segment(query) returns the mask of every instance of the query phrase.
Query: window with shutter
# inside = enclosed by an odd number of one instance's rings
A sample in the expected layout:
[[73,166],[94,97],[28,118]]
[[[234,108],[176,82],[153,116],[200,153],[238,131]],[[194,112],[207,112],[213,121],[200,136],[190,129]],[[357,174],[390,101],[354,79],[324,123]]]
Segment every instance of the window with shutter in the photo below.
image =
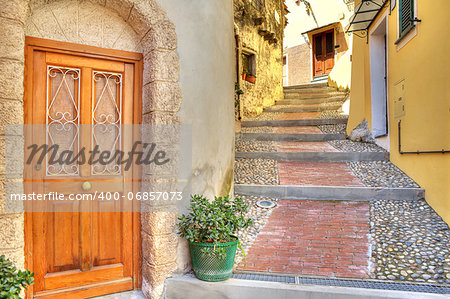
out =
[[404,35],[410,31],[410,30],[414,25],[413,21],[414,17],[414,0],[399,0],[399,23],[400,37],[404,36]]

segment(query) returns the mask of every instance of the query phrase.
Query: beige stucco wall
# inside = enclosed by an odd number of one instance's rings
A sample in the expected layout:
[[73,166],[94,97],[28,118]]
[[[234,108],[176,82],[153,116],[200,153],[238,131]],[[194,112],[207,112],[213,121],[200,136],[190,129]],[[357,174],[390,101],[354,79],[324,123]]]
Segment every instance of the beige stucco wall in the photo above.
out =
[[[159,2],[175,25],[178,42],[178,50],[180,65],[180,75],[179,84],[184,98],[178,114],[183,124],[190,125],[192,129],[192,175],[188,178],[192,194],[203,194],[209,198],[228,194],[232,192],[234,159],[234,88],[235,68],[233,18],[232,1],[195,1],[173,0],[159,0]],[[178,247],[177,269],[173,275],[181,274],[190,269],[190,261],[189,252],[185,240],[180,240]],[[185,212],[189,202],[185,200],[176,207],[179,213]]]
[[[283,1],[279,0],[266,0],[264,9],[259,11],[251,5],[251,1],[234,0],[234,17],[235,23],[238,29],[240,54],[239,55],[239,60],[243,51],[256,55],[256,83],[254,84],[244,81],[240,78],[240,87],[244,93],[240,98],[241,111],[246,115],[256,115],[262,113],[264,107],[272,106],[276,100],[282,99],[283,95],[282,82],[282,59],[284,19],[284,12]],[[274,44],[259,34],[259,30],[266,30],[274,35],[277,40]],[[254,19],[262,16],[264,22],[260,25],[256,25]],[[279,18],[279,24],[275,18],[275,11],[277,11]],[[242,65],[240,65],[240,74],[242,71]]]
[[[192,174],[188,179],[193,193],[200,193],[208,196],[228,194],[231,190],[233,178],[234,116],[233,102],[234,86],[233,15],[231,2],[189,2],[181,0],[150,1],[106,0],[79,1],[75,0],[48,1],[0,0],[0,28],[7,33],[0,36],[0,70],[3,74],[0,78],[0,135],[4,134],[3,125],[13,123],[23,123],[23,91],[24,39],[26,35],[115,49],[142,52],[144,56],[143,123],[179,123],[192,125]],[[176,236],[175,227],[177,214],[186,210],[189,202],[188,197],[177,205],[159,204],[152,205],[147,213],[142,213],[143,260],[143,290],[147,297],[160,297],[163,292],[165,277],[182,273],[189,269],[189,260],[185,244]],[[7,254],[21,269],[24,265],[23,238],[23,214],[6,214],[3,209],[4,193],[0,193],[0,254]],[[0,169],[0,192],[5,181],[3,165]],[[155,189],[155,184],[144,184],[143,188]]]
[[312,71],[311,66],[312,62],[310,46],[305,43],[300,45],[283,50],[287,58],[288,77],[287,79],[288,83],[287,86],[297,85],[310,83],[311,79],[311,73]]

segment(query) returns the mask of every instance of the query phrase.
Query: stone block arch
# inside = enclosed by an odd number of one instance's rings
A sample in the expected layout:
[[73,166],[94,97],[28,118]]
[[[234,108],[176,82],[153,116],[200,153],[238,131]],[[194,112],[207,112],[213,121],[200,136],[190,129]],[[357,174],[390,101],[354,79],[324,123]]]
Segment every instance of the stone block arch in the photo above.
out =
[[[179,76],[179,58],[177,52],[177,38],[174,24],[168,19],[166,14],[155,0],[7,0],[0,5],[0,30],[5,33],[0,37],[0,70],[3,74],[0,78],[0,135],[4,135],[4,124],[23,124],[23,85],[25,36],[30,36],[120,50],[124,50],[142,53],[144,58],[143,74],[142,117],[144,124],[180,124],[178,113],[182,99],[181,90],[178,84]],[[177,254],[178,238],[175,233],[177,210],[175,206],[166,205],[162,207],[156,206],[141,216],[142,224],[143,255],[142,264],[142,289],[147,297],[156,298],[161,297],[164,286],[164,280],[177,270]],[[0,209],[0,220],[15,224],[6,229],[15,234],[13,240],[4,248],[0,248],[0,253],[6,253],[21,269],[24,265],[23,214],[6,214]],[[4,198],[0,198],[0,206],[3,206]],[[5,182],[5,178],[0,178],[1,185]],[[3,234],[8,237],[8,231]]]
[[167,19],[166,14],[155,1],[121,0],[31,0],[28,4],[26,17],[24,21],[25,35],[101,47],[105,48],[139,52],[144,55],[143,83],[144,88],[143,97],[143,109],[144,123],[179,123],[179,119],[176,114],[180,108],[182,97],[178,83],[179,73],[179,60],[177,52],[177,39],[173,23]]

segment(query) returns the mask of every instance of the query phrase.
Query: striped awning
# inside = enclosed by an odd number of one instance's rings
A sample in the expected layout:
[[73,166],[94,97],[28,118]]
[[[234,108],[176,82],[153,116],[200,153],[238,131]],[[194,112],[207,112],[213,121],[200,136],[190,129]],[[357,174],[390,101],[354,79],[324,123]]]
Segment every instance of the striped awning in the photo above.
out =
[[355,14],[351,16],[349,24],[345,30],[346,33],[358,31],[367,31],[373,21],[380,11],[389,0],[362,0],[362,2],[355,6]]

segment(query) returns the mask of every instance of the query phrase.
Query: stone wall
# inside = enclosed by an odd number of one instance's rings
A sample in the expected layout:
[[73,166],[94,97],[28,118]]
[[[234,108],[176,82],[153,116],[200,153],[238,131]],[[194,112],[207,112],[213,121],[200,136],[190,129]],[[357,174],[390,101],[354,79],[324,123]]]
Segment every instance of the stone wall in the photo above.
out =
[[312,61],[311,54],[311,50],[308,44],[305,43],[300,45],[289,48],[284,50],[285,56],[286,54],[288,73],[287,86],[290,86],[310,83],[312,78],[312,71],[311,67]]
[[0,46],[0,90],[0,170],[0,255],[5,255],[9,258],[20,268],[24,268],[24,217],[22,213],[10,213],[5,210],[5,186],[12,181],[6,178],[5,171],[5,127],[9,124],[23,124],[23,103],[24,47],[25,38],[24,27],[28,7],[26,1],[12,0],[10,1],[1,1],[0,8]]
[[[276,100],[282,99],[283,95],[282,82],[282,77],[283,33],[285,21],[284,16],[284,1],[280,0],[271,0],[259,1],[265,3],[259,11],[251,4],[255,1],[241,0],[234,0],[234,18],[237,29],[239,54],[238,60],[241,61],[241,53],[255,54],[256,76],[256,83],[254,84],[244,81],[240,78],[240,89],[245,93],[240,98],[241,113],[244,115],[256,115],[262,113],[264,107],[272,106]],[[239,63],[239,68],[241,74],[243,72],[242,63]],[[278,14],[279,22],[275,19],[275,14]]]

